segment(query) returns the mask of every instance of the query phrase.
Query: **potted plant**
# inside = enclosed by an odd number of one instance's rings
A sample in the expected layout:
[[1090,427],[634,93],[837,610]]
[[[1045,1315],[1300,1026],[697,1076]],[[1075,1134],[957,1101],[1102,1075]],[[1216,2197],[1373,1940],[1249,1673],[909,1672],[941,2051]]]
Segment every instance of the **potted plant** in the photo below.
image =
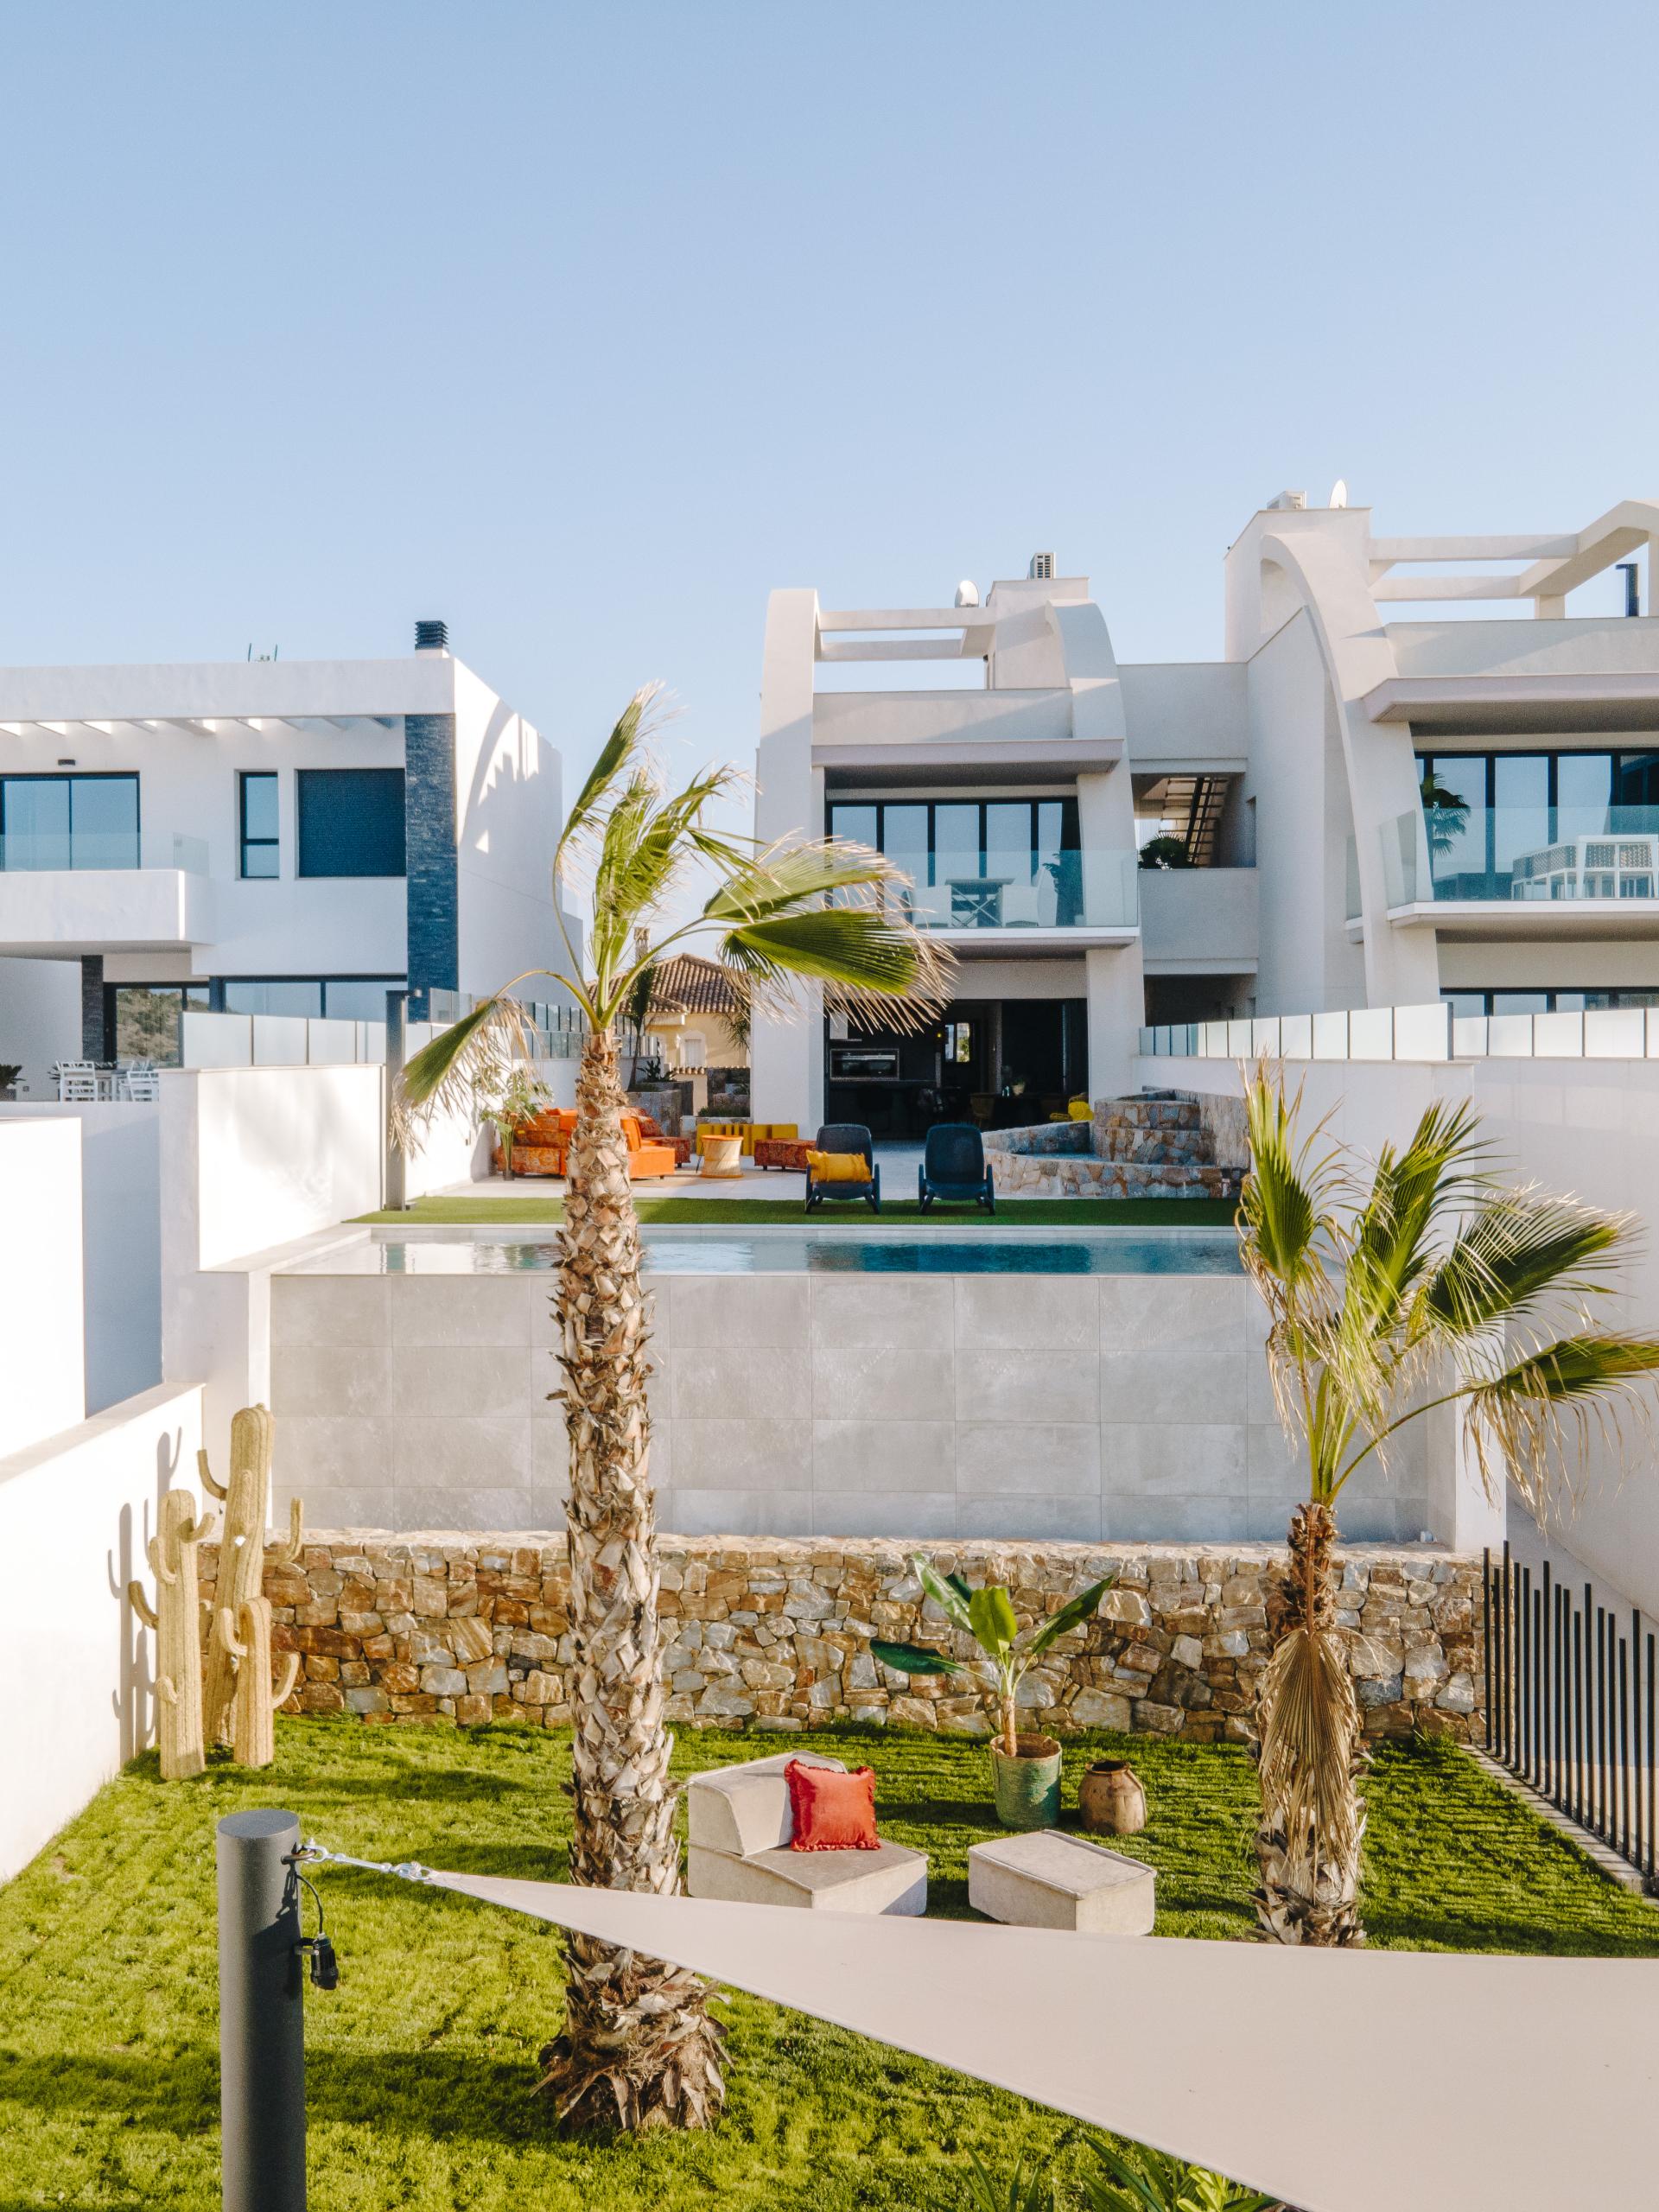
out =
[[1022,1637],[1009,1592],[1000,1585],[972,1589],[959,1574],[942,1575],[919,1554],[911,1563],[924,1589],[954,1628],[976,1643],[982,1657],[965,1660],[921,1645],[872,1641],[872,1654],[882,1665],[907,1675],[957,1675],[976,1682],[995,1702],[996,1732],[991,1752],[998,1818],[1006,1827],[1033,1828],[1054,1826],[1059,1812],[1060,1745],[1044,1734],[1020,1734],[1016,1725],[1017,1691],[1027,1673],[1058,1638],[1090,1618],[1115,1577],[1105,1577],[1068,1602],[1061,1610]]
[[518,1134],[537,1120],[550,1102],[550,1094],[531,1069],[521,1063],[513,1063],[493,1077],[482,1079],[475,1088],[479,1119],[493,1121],[500,1138],[505,1179],[513,1177],[512,1150]]
[[22,1071],[22,1064],[0,1063],[0,1101],[14,1101],[17,1095],[18,1084]]

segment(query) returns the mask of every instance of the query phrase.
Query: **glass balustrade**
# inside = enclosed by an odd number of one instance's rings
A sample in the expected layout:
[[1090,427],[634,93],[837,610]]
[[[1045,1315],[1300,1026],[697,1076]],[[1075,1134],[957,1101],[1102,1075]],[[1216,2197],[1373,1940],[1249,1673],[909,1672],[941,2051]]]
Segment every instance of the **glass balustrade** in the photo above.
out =
[[202,874],[208,873],[208,849],[205,840],[175,833],[141,833],[136,830],[62,828],[53,826],[0,830],[0,871],[74,871],[149,869],[178,869]]
[[913,880],[887,894],[919,929],[945,931],[1135,928],[1139,923],[1139,861],[1134,850],[1065,850],[1036,858],[1028,849],[975,851],[964,841],[962,850],[894,855]]
[[1606,902],[1659,898],[1659,806],[1413,808],[1384,824],[1381,835],[1387,903],[1389,907],[1444,902]]

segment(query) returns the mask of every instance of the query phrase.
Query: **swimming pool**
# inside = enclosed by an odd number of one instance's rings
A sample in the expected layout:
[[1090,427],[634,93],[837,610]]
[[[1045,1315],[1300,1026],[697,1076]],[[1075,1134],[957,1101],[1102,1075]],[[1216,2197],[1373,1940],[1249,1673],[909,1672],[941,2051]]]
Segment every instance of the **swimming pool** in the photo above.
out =
[[[977,1236],[855,1235],[785,1230],[734,1232],[645,1228],[641,1232],[646,1272],[654,1274],[849,1274],[1101,1275],[1147,1274],[1235,1275],[1240,1272],[1236,1236],[1231,1230],[1095,1231],[1075,1235],[1007,1230]],[[500,1274],[550,1271],[560,1263],[556,1240],[461,1234],[364,1239],[297,1262],[284,1272],[364,1274]]]

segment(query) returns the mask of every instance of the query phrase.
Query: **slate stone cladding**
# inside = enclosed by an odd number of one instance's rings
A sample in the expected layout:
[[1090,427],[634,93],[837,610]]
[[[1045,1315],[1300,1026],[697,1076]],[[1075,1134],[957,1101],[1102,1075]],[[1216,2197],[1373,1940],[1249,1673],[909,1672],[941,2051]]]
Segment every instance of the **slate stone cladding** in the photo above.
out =
[[458,862],[456,833],[455,719],[452,714],[404,716],[408,1011],[410,1020],[429,1019],[429,992],[458,989]]

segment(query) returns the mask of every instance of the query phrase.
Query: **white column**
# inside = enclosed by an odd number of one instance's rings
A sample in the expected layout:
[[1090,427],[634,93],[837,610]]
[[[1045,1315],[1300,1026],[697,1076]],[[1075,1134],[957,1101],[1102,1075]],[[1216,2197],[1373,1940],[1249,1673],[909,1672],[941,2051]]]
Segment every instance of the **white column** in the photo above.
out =
[[[1123,1094],[1129,1089],[1139,1030],[1145,1018],[1142,950],[1139,936],[1128,944],[1091,947],[1085,955],[1088,1039],[1088,1092],[1091,1100]],[[1135,848],[1131,772],[1126,761],[1107,772],[1077,776],[1077,798],[1085,882],[1094,897],[1110,896],[1117,888],[1119,868],[1128,870]],[[1110,912],[1086,912],[1085,919],[1107,921],[1116,918]],[[1130,877],[1126,887],[1131,896],[1137,887]]]
[[[755,835],[764,843],[820,836],[824,828],[823,776],[811,763],[812,707],[817,620],[817,595],[810,589],[785,589],[770,594],[763,658],[760,734],[757,757]],[[823,1119],[823,1087],[822,996],[817,987],[802,987],[803,1010],[791,1024],[756,1015],[751,1038],[751,1111],[756,1121],[795,1122],[804,1136],[814,1133]]]

